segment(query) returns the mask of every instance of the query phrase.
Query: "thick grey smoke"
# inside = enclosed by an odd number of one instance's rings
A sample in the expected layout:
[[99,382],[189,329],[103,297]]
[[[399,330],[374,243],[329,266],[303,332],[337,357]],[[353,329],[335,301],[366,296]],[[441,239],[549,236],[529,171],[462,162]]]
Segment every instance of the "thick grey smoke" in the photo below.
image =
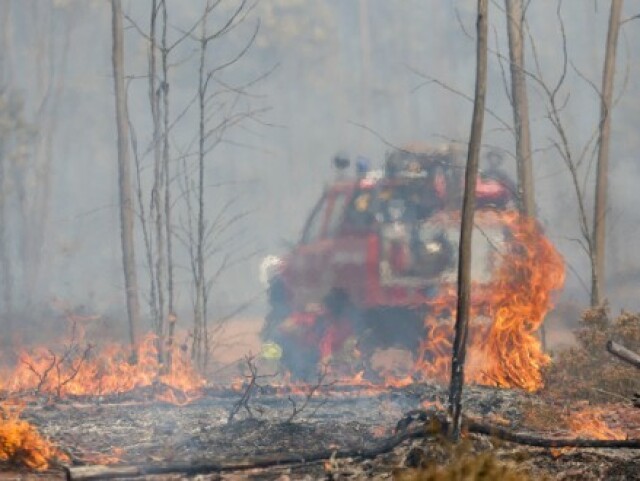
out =
[[[259,294],[258,267],[262,255],[283,253],[287,242],[295,242],[306,217],[326,182],[333,178],[330,159],[339,149],[380,162],[389,146],[415,141],[442,142],[449,138],[464,142],[469,129],[471,102],[421,78],[414,70],[435,78],[464,93],[473,93],[474,41],[464,32],[473,32],[475,2],[388,0],[303,2],[284,0],[261,0],[240,27],[210,48],[212,65],[233,57],[260,19],[260,31],[252,49],[218,79],[230,85],[240,85],[277,67],[242,100],[247,107],[270,110],[227,131],[225,141],[208,156],[208,210],[212,217],[231,199],[233,213],[248,213],[235,227],[233,244],[249,257],[227,272],[212,289],[213,318]],[[28,286],[36,300],[46,302],[55,297],[87,305],[99,311],[120,310],[123,305],[117,198],[116,148],[111,63],[110,8],[105,1],[5,0],[10,16],[3,36],[10,41],[10,51],[4,53],[5,80],[24,97],[26,119],[38,127],[42,103],[53,114],[52,134],[51,185],[42,264],[35,285]],[[640,54],[637,21],[622,26],[616,92],[626,89],[613,115],[608,294],[614,307],[640,308],[640,301],[628,292],[640,282],[640,262],[635,255],[640,214],[636,208],[640,170],[635,160],[640,144],[636,131],[640,116]],[[578,278],[589,279],[587,258],[572,239],[579,237],[574,194],[566,168],[549,144],[552,137],[539,89],[529,81],[535,158],[536,193],[540,219],[570,265],[564,299],[585,304],[588,297]],[[564,115],[573,147],[578,151],[598,124],[598,97],[580,74],[600,85],[608,16],[607,2],[565,2],[562,9],[570,63],[562,97],[569,96]],[[129,109],[142,153],[149,147],[151,130],[146,79],[147,59],[147,42],[131,25],[126,32],[126,64],[129,75]],[[553,83],[561,73],[562,43],[555,2],[530,2],[527,16],[545,80]],[[188,104],[197,86],[197,57],[193,41],[176,48],[170,83],[174,119]],[[495,55],[490,60],[489,108],[510,124],[511,114],[504,87],[503,70]],[[171,39],[176,39],[201,14],[202,1],[168,1]],[[193,108],[177,123],[171,134],[173,159],[188,151],[197,128]],[[507,55],[504,14],[498,1],[491,8],[492,48]],[[177,302],[186,313],[190,307],[190,281],[185,254],[178,255]],[[513,137],[489,115],[485,143],[513,152]],[[123,7],[142,30],[148,27],[150,1],[129,1]],[[41,172],[33,173],[27,196],[42,188]],[[6,225],[16,233],[20,218],[16,211]],[[18,259],[22,240],[13,236],[12,253]],[[24,284],[25,273],[16,271],[16,291]],[[637,13],[634,2],[627,2],[625,18]],[[56,78],[51,92],[42,83],[44,78]],[[512,157],[505,155],[504,166],[513,173]],[[138,258],[141,271],[145,271],[141,243]],[[235,1],[222,2],[226,11],[232,10]],[[529,49],[526,61],[529,67],[535,66]],[[249,308],[260,315],[260,301]]]

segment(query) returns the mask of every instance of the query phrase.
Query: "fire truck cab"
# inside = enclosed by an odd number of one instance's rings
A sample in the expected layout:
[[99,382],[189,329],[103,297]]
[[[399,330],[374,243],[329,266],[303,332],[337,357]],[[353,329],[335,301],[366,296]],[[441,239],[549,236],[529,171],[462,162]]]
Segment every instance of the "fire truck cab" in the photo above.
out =
[[[262,334],[264,342],[278,347],[283,367],[295,377],[306,378],[316,370],[318,361],[335,360],[337,351],[346,351],[366,367],[367,361],[378,348],[398,347],[416,353],[425,334],[423,320],[427,303],[443,289],[453,287],[457,274],[457,258],[463,165],[461,152],[449,146],[441,149],[398,149],[387,154],[383,170],[370,170],[360,162],[355,178],[338,180],[324,191],[305,224],[299,243],[279,261],[268,286],[270,307]],[[476,188],[478,210],[501,210],[513,208],[514,193],[506,175],[481,174]],[[480,280],[490,274],[495,259],[491,258],[491,242],[500,242],[505,233],[503,227],[486,225],[475,237],[474,251],[484,251],[475,257],[475,278]],[[344,166],[346,162],[339,158],[336,164]]]

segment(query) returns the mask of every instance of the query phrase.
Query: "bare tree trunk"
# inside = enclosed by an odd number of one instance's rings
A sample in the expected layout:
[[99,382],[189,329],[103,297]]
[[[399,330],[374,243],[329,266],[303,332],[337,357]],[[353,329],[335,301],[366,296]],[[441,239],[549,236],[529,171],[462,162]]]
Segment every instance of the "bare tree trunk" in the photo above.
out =
[[478,0],[477,9],[477,56],[475,98],[465,177],[465,184],[462,211],[462,219],[459,254],[458,279],[458,297],[452,360],[452,368],[449,398],[449,407],[452,418],[452,424],[450,436],[455,441],[459,440],[461,427],[461,400],[464,381],[464,369],[470,309],[471,269],[472,241],[473,223],[475,205],[475,197],[484,115],[486,90],[487,62],[488,0]]
[[145,251],[146,260],[149,272],[149,305],[151,316],[154,322],[158,319],[156,285],[156,277],[154,271],[152,235],[148,230],[146,212],[143,194],[141,164],[138,152],[138,147],[137,138],[127,110],[127,121],[130,132],[132,150],[134,155],[134,162],[136,174],[136,193],[138,204],[139,216]]
[[524,60],[523,47],[524,43],[522,26],[523,20],[523,11],[522,0],[505,0],[507,19],[507,25],[509,44],[512,102],[516,140],[516,153],[518,177],[518,187],[519,207],[521,212],[529,218],[535,215],[534,185],[532,167],[532,155],[529,122],[529,111],[525,76],[524,71]]
[[164,223],[164,180],[161,143],[163,139],[160,112],[160,91],[157,85],[157,54],[156,30],[158,10],[158,0],[153,0],[150,23],[149,68],[149,98],[151,110],[153,131],[154,175],[152,190],[152,200],[151,217],[155,227],[156,249],[155,269],[157,294],[157,318],[153,322],[158,339],[157,346],[159,359],[162,363],[164,356],[164,325],[165,315],[164,288],[165,269],[166,263],[165,259],[166,253],[164,239],[165,234]]
[[[206,98],[205,71],[204,71],[206,48],[206,39],[202,43],[201,58],[200,81],[199,97],[200,103],[200,120],[199,125],[200,133],[198,157],[198,187],[197,194],[198,198],[197,239],[196,253],[197,257],[197,282],[196,282],[198,305],[197,306],[197,313],[199,317],[200,331],[200,363],[203,364],[205,355],[204,350],[207,343],[207,334],[205,323],[205,313],[206,287],[204,247],[205,226],[204,215],[204,176],[205,148],[205,107]],[[206,33],[205,26],[206,18],[203,21],[203,40]]]
[[[207,278],[207,261],[216,250],[210,243],[217,229],[224,232],[225,226],[219,224],[220,216],[208,224],[205,216],[205,164],[208,155],[220,142],[224,131],[232,124],[240,121],[244,116],[229,117],[225,115],[224,108],[214,111],[211,101],[220,91],[210,93],[209,89],[217,73],[239,60],[252,45],[258,31],[257,27],[249,41],[233,60],[207,71],[207,51],[209,44],[227,33],[245,18],[243,12],[247,12],[248,0],[241,0],[234,11],[219,29],[213,33],[208,32],[208,17],[219,4],[217,1],[207,0],[205,9],[198,22],[200,27],[200,35],[197,39],[199,52],[198,85],[195,101],[198,106],[198,146],[195,154],[196,172],[193,177],[183,155],[184,183],[184,195],[187,209],[186,244],[189,250],[192,276],[195,292],[193,299],[194,321],[192,344],[192,357],[200,368],[205,368],[209,357],[210,345],[208,326],[208,302],[212,284],[224,265],[220,266],[213,278]],[[221,122],[213,127],[209,124],[216,115],[222,117]]]
[[205,119],[206,95],[208,81],[205,69],[207,42],[207,32],[206,28],[207,16],[205,15],[202,20],[202,33],[200,44],[199,81],[198,90],[199,122],[198,167],[197,202],[196,247],[194,267],[195,298],[194,313],[194,345],[193,354],[201,368],[204,361],[204,351],[205,339],[207,335],[204,324],[204,305],[206,294],[204,267],[204,174],[206,123]]
[[136,331],[139,325],[140,314],[134,244],[134,216],[133,197],[131,183],[128,130],[127,126],[126,105],[124,81],[123,19],[122,15],[121,0],[112,0],[112,25],[113,47],[112,54],[115,94],[116,118],[118,141],[118,158],[120,205],[121,236],[123,259],[123,268],[125,284],[127,309],[129,322],[129,333],[132,353],[135,357]]
[[168,21],[166,0],[162,0],[161,4],[163,20],[162,27],[161,52],[162,68],[162,87],[161,89],[163,101],[163,160],[165,216],[164,220],[166,237],[167,281],[168,311],[168,328],[167,343],[168,349],[167,358],[169,369],[171,366],[172,360],[170,356],[174,338],[174,333],[176,318],[174,304],[173,261],[173,251],[171,217],[171,174],[169,152],[169,93],[168,70],[168,60],[167,31]]
[[[514,119],[518,188],[518,202],[519,211],[526,217],[535,217],[535,200],[529,115],[526,79],[524,71],[524,35],[523,28],[524,16],[522,0],[505,0],[509,46],[511,82],[511,99]],[[540,328],[540,334],[542,346],[546,351],[546,331],[544,322]]]
[[595,274],[592,278],[591,306],[596,306],[602,304],[605,278],[605,238],[607,203],[609,151],[612,99],[616,58],[616,52],[623,0],[611,0],[611,7],[602,82],[599,142],[596,184],[596,198],[595,202],[593,226],[594,231],[593,236],[595,264]]

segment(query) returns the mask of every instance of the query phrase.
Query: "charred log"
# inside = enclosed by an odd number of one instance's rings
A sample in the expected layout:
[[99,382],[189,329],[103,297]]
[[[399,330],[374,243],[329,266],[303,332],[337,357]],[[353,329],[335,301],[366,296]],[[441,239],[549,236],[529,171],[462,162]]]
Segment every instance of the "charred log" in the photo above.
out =
[[640,369],[640,355],[634,352],[615,342],[610,340],[607,343],[606,347],[608,352],[609,352],[621,360],[636,367],[636,368]]
[[517,444],[535,447],[550,448],[560,448],[564,447],[583,448],[615,448],[640,449],[640,439],[610,440],[579,438],[547,438],[513,432],[507,429],[495,426],[470,421],[466,423],[466,430],[471,433],[488,435],[499,439]]
[[[547,448],[573,447],[580,448],[617,448],[640,449],[640,439],[610,440],[579,438],[548,438],[515,432],[508,429],[493,425],[480,423],[473,420],[463,419],[462,426],[463,432],[490,436],[505,441],[527,446]],[[422,430],[426,434],[434,432],[433,426],[443,434],[448,432],[450,419],[442,414],[421,410],[416,410],[408,412],[403,419],[399,421],[397,430],[405,429],[415,421],[419,421],[432,426],[431,430]]]
[[345,458],[352,457],[364,459],[370,459],[382,454],[389,452],[402,443],[410,439],[425,437],[426,431],[421,427],[401,432],[387,438],[375,447],[364,449],[355,449],[343,450],[327,449],[309,453],[289,454],[277,454],[265,456],[257,456],[232,460],[224,458],[199,464],[191,463],[179,463],[109,466],[100,465],[73,467],[66,468],[66,475],[67,481],[92,481],[124,478],[128,477],[177,473],[184,475],[194,475],[221,472],[239,471],[302,463],[310,463],[333,458]]

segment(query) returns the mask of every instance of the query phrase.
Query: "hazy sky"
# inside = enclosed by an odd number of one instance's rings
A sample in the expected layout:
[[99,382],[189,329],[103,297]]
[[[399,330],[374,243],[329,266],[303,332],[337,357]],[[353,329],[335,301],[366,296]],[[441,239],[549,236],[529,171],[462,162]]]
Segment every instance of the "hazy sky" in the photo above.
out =
[[[473,34],[475,2],[439,0],[328,0],[324,1],[260,0],[243,25],[210,48],[209,63],[212,67],[234,57],[260,18],[260,32],[250,53],[220,76],[220,84],[241,85],[276,67],[271,74],[251,88],[251,97],[242,100],[242,108],[265,109],[258,121],[251,120],[227,132],[227,142],[210,154],[207,161],[207,207],[212,216],[231,198],[234,212],[248,213],[234,232],[244,253],[259,253],[227,273],[215,288],[212,303],[222,311],[259,292],[258,265],[262,255],[284,253],[284,241],[296,241],[309,210],[326,183],[332,179],[331,158],[338,151],[367,156],[379,163],[388,147],[382,139],[397,146],[412,141],[442,142],[445,137],[466,141],[472,104],[434,84],[425,85],[415,70],[438,79],[466,94],[473,94],[474,42],[462,30]],[[37,121],[36,110],[43,96],[42,78],[60,78],[53,143],[51,213],[47,227],[41,295],[44,299],[55,296],[93,305],[99,310],[122,307],[113,88],[111,73],[111,12],[107,1],[15,1],[2,0],[10,4],[11,83],[25,97],[27,118]],[[640,213],[637,209],[639,140],[636,133],[640,115],[640,63],[638,21],[624,24],[620,38],[617,93],[628,75],[626,89],[613,117],[609,274],[629,273],[625,286],[639,286],[640,274],[636,251]],[[589,279],[587,259],[570,238],[578,237],[574,194],[561,159],[548,148],[553,132],[544,116],[544,96],[530,83],[537,202],[542,223],[571,266],[564,299],[585,302],[587,298],[576,275]],[[564,117],[573,147],[578,151],[598,123],[598,97],[579,72],[599,86],[608,18],[608,2],[565,1],[562,8],[570,63],[562,96],[569,95]],[[527,16],[545,80],[553,84],[562,66],[562,42],[554,0],[531,2]],[[176,49],[170,76],[171,110],[174,118],[190,101],[197,86],[196,44],[189,40]],[[130,80],[128,106],[142,152],[149,146],[150,130],[147,83],[144,78]],[[503,73],[495,54],[490,57],[488,108],[510,124],[512,118],[503,83]],[[126,31],[126,70],[130,76],[143,76],[147,70],[147,43],[133,27]],[[202,1],[169,1],[169,37],[174,39],[200,15]],[[175,159],[188,150],[197,128],[193,108],[172,129],[172,155]],[[506,55],[506,35],[501,1],[490,4],[491,48]],[[513,139],[494,118],[487,116],[485,142],[513,152]],[[124,9],[146,31],[150,1],[124,1]],[[186,256],[179,255],[178,300],[185,309],[190,304]],[[618,287],[613,306],[640,308],[640,302]],[[623,18],[638,13],[635,2],[627,2]],[[228,0],[216,22],[236,3]],[[36,54],[38,42],[45,47],[40,58]],[[505,165],[512,171],[512,158],[505,156]],[[137,259],[144,270],[141,248]],[[530,49],[526,64],[533,65]],[[152,156],[142,159],[148,167]]]

